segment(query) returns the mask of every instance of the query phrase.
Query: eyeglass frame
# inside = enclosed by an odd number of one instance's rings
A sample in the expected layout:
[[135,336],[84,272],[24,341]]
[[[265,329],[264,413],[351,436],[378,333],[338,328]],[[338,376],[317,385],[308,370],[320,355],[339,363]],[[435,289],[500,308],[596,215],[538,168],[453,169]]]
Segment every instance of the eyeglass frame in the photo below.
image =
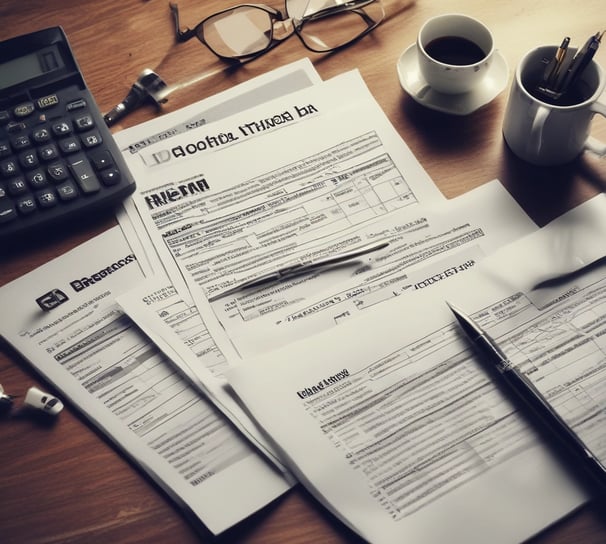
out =
[[[285,18],[280,10],[263,4],[238,4],[214,13],[206,17],[192,29],[187,27],[182,31],[180,27],[178,6],[176,2],[168,2],[174,20],[176,40],[180,43],[196,38],[221,60],[247,62],[253,60],[266,53],[296,34],[305,48],[315,53],[330,53],[346,47],[362,38],[376,28],[383,21],[383,17],[375,22],[362,8],[376,2],[380,4],[382,0],[351,0],[344,4],[323,9],[299,20],[288,16],[286,5],[288,0],[285,0]],[[242,55],[225,56],[218,53],[204,40],[203,32],[197,32],[209,19],[241,7],[247,7],[264,11],[270,16],[271,26],[268,45],[263,49],[254,53]],[[354,12],[360,15],[367,25],[366,29],[355,37],[340,45],[326,50],[318,50],[309,46],[300,34],[305,24],[341,12]],[[274,37],[275,23],[288,23],[292,23],[292,30],[288,29],[288,34],[280,38]]]

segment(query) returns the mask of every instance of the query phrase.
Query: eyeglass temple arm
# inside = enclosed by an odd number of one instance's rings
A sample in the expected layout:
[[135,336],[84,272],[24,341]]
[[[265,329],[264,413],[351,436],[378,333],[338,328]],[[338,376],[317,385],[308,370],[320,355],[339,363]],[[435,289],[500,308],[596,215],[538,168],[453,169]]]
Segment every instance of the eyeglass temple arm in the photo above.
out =
[[[364,9],[370,2],[362,0],[361,2],[355,0],[339,6],[335,6],[321,10],[306,17],[303,17],[302,21],[311,21],[339,13],[346,12],[352,12],[357,14],[364,19],[365,22],[370,25],[376,22],[368,15]],[[363,4],[360,7],[356,7],[356,4]]]
[[184,31],[180,29],[179,17],[179,13],[178,4],[169,1],[169,6],[172,14],[175,26],[175,34],[177,42],[184,42],[190,39],[195,36],[194,30],[186,27]]

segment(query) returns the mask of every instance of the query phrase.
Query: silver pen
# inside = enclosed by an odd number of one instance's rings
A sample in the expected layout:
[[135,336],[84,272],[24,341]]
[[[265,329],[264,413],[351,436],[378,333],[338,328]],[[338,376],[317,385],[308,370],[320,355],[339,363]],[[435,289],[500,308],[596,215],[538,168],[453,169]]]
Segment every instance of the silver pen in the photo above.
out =
[[346,252],[321,259],[302,261],[293,265],[281,268],[271,272],[246,281],[228,289],[208,297],[209,302],[211,302],[237,292],[255,287],[259,287],[274,282],[305,274],[362,256],[388,247],[389,242],[385,241],[381,241]]

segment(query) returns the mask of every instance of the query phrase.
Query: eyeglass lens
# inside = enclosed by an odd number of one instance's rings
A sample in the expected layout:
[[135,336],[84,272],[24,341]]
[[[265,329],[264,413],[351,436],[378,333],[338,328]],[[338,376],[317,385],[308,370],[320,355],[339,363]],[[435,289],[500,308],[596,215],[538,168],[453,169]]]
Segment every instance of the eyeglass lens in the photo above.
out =
[[232,9],[210,17],[205,20],[198,32],[202,32],[203,41],[217,54],[223,57],[236,57],[252,55],[266,49],[271,44],[272,30],[272,20],[270,14],[266,11],[253,6],[238,6]]
[[317,52],[327,52],[346,45],[374,28],[385,17],[381,1],[367,2],[357,2],[360,7],[355,7],[356,2],[343,0],[286,0],[287,15],[299,21],[304,21],[297,32],[305,45],[310,49]]
[[[383,18],[384,12],[380,1],[365,2],[360,0],[356,3],[362,7],[355,7],[356,2],[340,0],[286,0],[287,15],[298,25],[297,33],[307,48],[317,52],[327,52],[347,44],[375,27]],[[257,54],[269,48],[273,36],[274,24],[284,26],[282,22],[274,20],[269,12],[259,6],[241,5],[207,18],[197,31],[199,38],[221,57],[243,57]]]

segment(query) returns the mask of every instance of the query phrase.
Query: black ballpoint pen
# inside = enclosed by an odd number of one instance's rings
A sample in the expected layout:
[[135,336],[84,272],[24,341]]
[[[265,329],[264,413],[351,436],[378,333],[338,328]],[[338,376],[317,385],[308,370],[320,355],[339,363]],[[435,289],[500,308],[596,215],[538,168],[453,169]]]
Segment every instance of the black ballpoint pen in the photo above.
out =
[[598,32],[587,40],[581,49],[577,51],[570,64],[565,74],[560,78],[561,80],[557,86],[556,91],[563,94],[569,90],[580,76],[594,56],[600,44],[603,33]]
[[536,420],[545,426],[577,460],[582,463],[582,467],[593,481],[599,485],[602,491],[606,491],[606,468],[593,454],[579,437],[553,408],[531,381],[512,364],[492,338],[468,316],[448,302],[447,303],[465,334],[473,344],[483,361],[492,365],[498,372],[510,389],[530,411],[529,416],[534,416]]

